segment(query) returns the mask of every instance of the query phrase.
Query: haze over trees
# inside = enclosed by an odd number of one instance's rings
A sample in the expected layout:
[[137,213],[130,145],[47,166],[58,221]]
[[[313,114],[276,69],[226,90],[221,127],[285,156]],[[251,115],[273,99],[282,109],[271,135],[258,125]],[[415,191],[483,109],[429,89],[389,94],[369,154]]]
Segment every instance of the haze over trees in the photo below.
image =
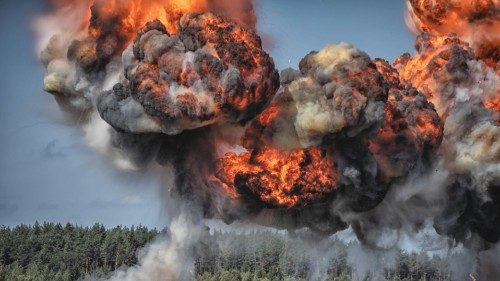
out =
[[[88,276],[105,277],[118,268],[130,266],[137,263],[138,251],[157,237],[168,233],[140,226],[136,227],[118,227],[107,229],[99,223],[91,227],[81,227],[70,224],[36,223],[32,225],[20,225],[13,228],[0,227],[0,280],[77,280]],[[328,276],[326,280],[350,281],[356,271],[349,264],[348,251],[360,246],[355,242],[344,243],[336,238],[331,238],[321,242],[313,239],[306,239],[270,231],[258,231],[242,233],[216,231],[207,229],[200,242],[194,248],[197,279],[201,281],[230,280],[314,280],[318,276]],[[387,280],[451,280],[446,262],[437,256],[430,257],[425,253],[409,253],[400,250],[396,255],[395,267],[382,273]],[[316,243],[322,243],[320,251],[309,246]]]

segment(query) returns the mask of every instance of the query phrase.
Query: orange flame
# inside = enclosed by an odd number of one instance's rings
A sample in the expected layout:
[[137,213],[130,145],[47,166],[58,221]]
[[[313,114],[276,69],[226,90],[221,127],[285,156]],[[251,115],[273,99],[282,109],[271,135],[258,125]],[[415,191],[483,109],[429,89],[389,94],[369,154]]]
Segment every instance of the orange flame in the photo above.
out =
[[[59,18],[58,22],[53,20],[52,21],[60,24],[70,20],[72,26],[78,26],[81,33],[88,29],[88,34],[93,37],[98,37],[106,32],[107,26],[116,30],[120,30],[121,39],[125,39],[126,44],[132,40],[137,32],[149,21],[160,20],[166,27],[168,32],[172,33],[176,33],[178,27],[177,22],[184,14],[194,12],[212,12],[226,17],[246,28],[255,29],[256,20],[251,1],[247,0],[239,0],[226,3],[221,0],[87,0],[83,1],[77,0],[52,0],[52,5],[55,11],[52,15],[44,17],[40,22],[46,21],[52,18]],[[66,19],[68,15],[72,17],[76,16],[81,18]],[[81,21],[81,24],[74,25],[74,21]],[[58,27],[66,31],[68,27]],[[48,39],[43,39],[45,45]]]
[[[398,72],[385,61],[376,58],[375,64],[378,70],[388,82],[390,87],[387,102],[384,109],[384,121],[381,127],[375,135],[368,140],[368,146],[378,164],[386,177],[395,177],[405,173],[405,165],[397,165],[399,155],[407,155],[413,157],[421,157],[426,150],[433,149],[437,149],[440,145],[443,133],[443,127],[432,105],[425,103],[421,100],[417,102],[418,96],[416,90],[405,86],[401,84]],[[421,106],[407,106],[419,104]]]
[[500,58],[500,0],[473,0],[469,1],[453,0],[409,0],[408,4],[407,23],[413,31],[418,32],[428,31],[440,35],[444,35],[448,33],[456,33],[463,40],[469,43],[475,51],[476,55],[491,67],[498,69],[498,65]]
[[308,203],[335,191],[337,179],[333,162],[325,150],[318,148],[312,148],[304,150],[283,151],[273,148],[265,147],[260,150],[248,151],[238,154],[231,152],[227,153],[219,164],[220,170],[217,176],[222,180],[225,189],[230,194],[237,194],[236,190],[246,189],[257,197],[263,202],[272,206],[283,207],[292,207]]
[[247,151],[241,153],[227,152],[218,163],[218,170],[216,177],[221,181],[224,191],[233,199],[243,194],[252,196],[271,207],[282,207],[289,208],[306,205],[313,202],[334,194],[337,189],[338,178],[332,150],[321,147],[314,147],[306,149],[299,149],[287,150],[268,145],[263,130],[272,123],[281,113],[279,104],[273,102],[260,114],[253,120],[247,128],[242,142]]
[[485,107],[493,111],[500,112],[500,92],[499,95],[490,99],[485,100],[483,103]]
[[[404,82],[410,83],[426,95],[428,100],[434,104],[441,117],[447,116],[450,105],[452,105],[451,96],[442,94],[440,88],[440,83],[448,82],[442,79],[447,79],[451,81],[450,77],[437,77],[438,70],[445,69],[449,62],[450,52],[452,52],[452,45],[457,46],[473,60],[475,58],[468,44],[462,41],[453,34],[443,36],[427,34],[425,46],[418,46],[417,48],[423,48],[423,50],[418,50],[418,54],[412,57],[407,54],[397,58],[394,64],[399,71],[400,79]],[[482,102],[485,107],[493,111],[500,112],[500,89],[497,89],[496,94],[491,94],[482,96]],[[497,77],[500,73],[499,70],[496,71]],[[486,76],[482,79],[487,79]]]
[[[112,20],[116,18],[120,23],[121,31],[131,39],[138,30],[148,22],[157,19],[162,22],[170,33],[175,33],[177,30],[177,20],[184,14],[190,12],[200,12],[206,10],[207,6],[206,0],[179,0],[175,1],[161,0],[138,0],[128,1],[113,0],[109,1],[96,1],[93,8],[100,18],[105,19]],[[97,25],[90,29],[90,34],[97,37],[101,31]]]

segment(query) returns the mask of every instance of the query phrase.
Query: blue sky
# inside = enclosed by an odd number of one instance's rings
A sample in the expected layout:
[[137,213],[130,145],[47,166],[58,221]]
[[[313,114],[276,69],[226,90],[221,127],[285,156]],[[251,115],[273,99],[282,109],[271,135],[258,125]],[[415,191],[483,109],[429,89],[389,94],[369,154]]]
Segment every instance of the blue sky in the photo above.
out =
[[[34,51],[35,39],[30,27],[32,19],[44,9],[43,1],[19,1],[1,0],[0,5],[0,192],[0,225],[13,225],[38,221],[70,222],[89,226],[97,222],[103,223],[107,226],[140,224],[152,227],[162,227],[167,219],[162,207],[162,196],[157,178],[126,173],[115,170],[104,158],[86,146],[81,130],[64,122],[52,97],[42,91],[43,70]],[[265,43],[278,68],[295,67],[303,56],[312,50],[317,50],[329,43],[348,42],[363,50],[373,57],[381,57],[391,61],[401,53],[413,50],[413,37],[404,25],[404,0],[368,1],[354,0],[350,1],[330,0],[295,1],[287,0],[257,0],[258,26]]]

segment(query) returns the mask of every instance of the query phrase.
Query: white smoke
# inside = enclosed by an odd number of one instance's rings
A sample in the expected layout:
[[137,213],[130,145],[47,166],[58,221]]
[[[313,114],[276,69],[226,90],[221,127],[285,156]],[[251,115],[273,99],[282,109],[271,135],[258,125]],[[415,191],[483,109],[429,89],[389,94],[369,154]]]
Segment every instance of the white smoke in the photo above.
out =
[[368,77],[374,73],[369,72],[370,68],[369,64],[371,60],[367,54],[346,43],[327,45],[319,51],[308,54],[300,63],[301,76],[290,70],[284,70],[282,81],[291,83],[285,85],[283,96],[290,96],[297,111],[293,121],[295,129],[302,147],[308,147],[321,144],[323,136],[330,134],[334,134],[349,128],[352,136],[362,131],[381,122],[383,118],[383,103],[378,95],[384,95],[376,91],[381,85],[374,83],[368,87],[369,90],[357,89],[358,85],[351,83],[348,72],[366,72],[363,76],[366,80],[360,83],[370,83]]
[[[167,237],[159,237],[151,244],[140,250],[138,254],[138,264],[128,268],[117,269],[107,280],[110,281],[189,281],[195,279],[195,274],[193,250],[200,237],[202,229],[202,225],[195,215],[189,211],[183,211],[169,224]],[[91,277],[86,279],[88,281],[97,280]]]

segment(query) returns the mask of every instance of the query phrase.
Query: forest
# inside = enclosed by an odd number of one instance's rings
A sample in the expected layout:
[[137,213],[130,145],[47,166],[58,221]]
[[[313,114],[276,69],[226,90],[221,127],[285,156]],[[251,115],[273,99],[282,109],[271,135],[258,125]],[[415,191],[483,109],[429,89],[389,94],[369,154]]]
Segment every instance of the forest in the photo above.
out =
[[[79,280],[90,277],[97,279],[104,278],[117,269],[127,267],[137,263],[139,249],[160,237],[168,237],[168,231],[163,230],[149,229],[143,226],[131,227],[118,226],[107,230],[101,223],[90,227],[83,227],[70,224],[63,225],[58,223],[36,223],[32,225],[21,225],[14,227],[0,227],[0,280]],[[232,280],[257,280],[261,281],[282,280],[325,280],[346,281],[352,280],[357,270],[350,265],[348,253],[360,245],[356,242],[343,242],[334,236],[320,241],[313,237],[266,230],[260,230],[241,232],[225,232],[206,228],[206,232],[193,248],[197,281]],[[395,266],[389,270],[384,270],[382,278],[388,280],[450,280],[450,274],[447,263],[437,255],[431,256],[425,253],[408,252],[397,250],[395,254]],[[320,247],[311,246],[320,243]]]

